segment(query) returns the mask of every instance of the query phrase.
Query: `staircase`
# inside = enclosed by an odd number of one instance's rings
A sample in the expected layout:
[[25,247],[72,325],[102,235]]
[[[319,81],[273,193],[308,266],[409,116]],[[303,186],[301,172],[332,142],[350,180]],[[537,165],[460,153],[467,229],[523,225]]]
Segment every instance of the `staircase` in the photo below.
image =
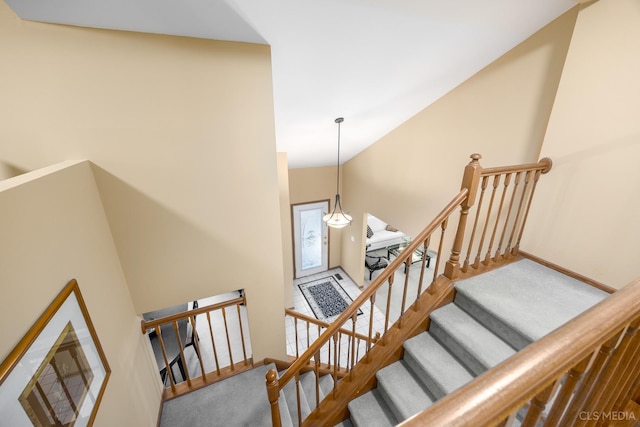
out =
[[[406,341],[402,359],[383,368],[376,373],[377,387],[349,402],[350,419],[343,421],[340,426],[393,426],[422,411],[439,399],[452,392],[581,313],[607,297],[608,293],[527,259],[522,259],[492,271],[459,282],[455,285],[456,293],[454,301],[433,312],[428,330]],[[315,381],[313,371],[300,375],[302,420],[315,408]],[[294,380],[283,389],[289,414],[283,416],[283,425],[298,425]],[[320,401],[333,389],[333,382],[328,374],[320,379]]]
[[[338,424],[342,426],[393,426],[426,408],[436,401],[517,352],[608,296],[605,292],[529,260],[522,259],[494,270],[457,283],[455,300],[433,312],[428,330],[406,341],[402,359],[378,371],[376,388],[349,402],[350,418]],[[267,364],[164,403],[160,427],[219,425],[240,426],[272,426],[264,385],[265,373],[276,365]],[[300,374],[300,405],[301,419],[305,419],[333,388],[333,379],[330,375],[322,376],[319,382],[319,399],[316,400],[315,372]],[[298,408],[295,379],[285,386],[279,398],[280,413],[283,426],[298,426]]]
[[[292,426],[300,424],[318,426],[367,426],[408,425],[503,425],[526,411],[522,425],[535,426],[545,416],[550,425],[587,425],[578,413],[623,414],[629,427],[640,417],[640,313],[640,278],[613,295],[532,261],[520,252],[520,243],[538,178],[552,168],[549,158],[534,164],[483,168],[476,153],[464,171],[461,190],[326,330],[279,375],[270,363],[188,394],[189,417],[174,416],[179,412],[168,410],[186,394],[164,404],[161,426],[238,425]],[[324,362],[319,356],[323,347],[340,343],[344,329],[365,322],[369,325],[363,360],[348,367],[343,381],[334,388],[332,376],[317,378],[308,368],[338,376],[338,350]],[[387,314],[381,339],[372,329],[375,295],[386,284],[390,296],[395,282],[402,294],[399,320],[391,325]],[[452,247],[449,259],[438,255],[430,280],[425,272],[425,255],[417,272],[412,273],[415,251],[437,247],[441,256],[445,242]],[[447,233],[449,220],[460,209],[455,235]],[[358,319],[359,310],[370,304],[369,315]],[[361,338],[347,333],[349,346]],[[418,274],[417,294],[409,286]],[[268,402],[264,401],[265,371]],[[219,390],[207,398],[205,390]],[[200,398],[201,406],[192,404]]]
[[428,330],[404,342],[404,355],[402,359],[378,371],[376,388],[351,401],[348,406],[352,424],[356,426],[393,426],[430,406],[434,402],[469,382],[476,376],[491,368],[608,296],[609,294],[529,260],[524,259],[487,273],[457,283],[455,300],[433,312]]

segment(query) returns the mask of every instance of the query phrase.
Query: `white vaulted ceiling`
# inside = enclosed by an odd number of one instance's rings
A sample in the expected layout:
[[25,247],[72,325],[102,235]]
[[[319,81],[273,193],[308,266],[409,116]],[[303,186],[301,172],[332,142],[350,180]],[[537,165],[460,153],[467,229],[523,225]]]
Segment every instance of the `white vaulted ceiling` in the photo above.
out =
[[341,160],[346,161],[477,72],[576,4],[573,0],[457,0],[178,0],[4,0],[22,19],[82,26],[264,44],[271,45],[272,56],[277,150],[288,152],[289,166],[293,168],[335,164],[336,152],[336,117],[343,116],[341,143]]

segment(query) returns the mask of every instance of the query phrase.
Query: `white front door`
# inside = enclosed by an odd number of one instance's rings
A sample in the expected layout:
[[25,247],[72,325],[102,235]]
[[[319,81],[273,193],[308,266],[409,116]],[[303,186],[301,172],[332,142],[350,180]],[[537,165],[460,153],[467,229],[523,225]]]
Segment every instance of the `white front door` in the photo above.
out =
[[295,264],[295,278],[299,278],[328,270],[328,228],[321,218],[328,212],[329,206],[329,201],[324,201],[320,202],[292,205]]

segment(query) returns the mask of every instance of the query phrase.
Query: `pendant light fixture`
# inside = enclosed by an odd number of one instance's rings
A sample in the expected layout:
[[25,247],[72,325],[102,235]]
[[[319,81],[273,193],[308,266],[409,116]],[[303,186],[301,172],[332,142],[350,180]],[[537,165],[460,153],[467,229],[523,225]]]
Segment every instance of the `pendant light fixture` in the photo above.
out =
[[329,227],[336,228],[342,228],[352,223],[352,217],[344,212],[341,205],[339,192],[340,184],[340,125],[345,119],[340,117],[335,119],[335,121],[338,125],[338,150],[337,173],[337,186],[334,206],[332,212],[323,216],[323,220]]

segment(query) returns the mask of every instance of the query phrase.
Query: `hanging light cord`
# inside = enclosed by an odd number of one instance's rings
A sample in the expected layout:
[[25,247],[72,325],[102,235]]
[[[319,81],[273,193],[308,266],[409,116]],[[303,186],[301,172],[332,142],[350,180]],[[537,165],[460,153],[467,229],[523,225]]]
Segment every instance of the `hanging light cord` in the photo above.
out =
[[[338,118],[334,120],[338,125],[338,145],[337,166],[337,177],[336,190],[336,194],[339,194],[340,171],[340,125],[343,121],[345,119],[341,118]],[[335,211],[335,206],[334,209]]]

